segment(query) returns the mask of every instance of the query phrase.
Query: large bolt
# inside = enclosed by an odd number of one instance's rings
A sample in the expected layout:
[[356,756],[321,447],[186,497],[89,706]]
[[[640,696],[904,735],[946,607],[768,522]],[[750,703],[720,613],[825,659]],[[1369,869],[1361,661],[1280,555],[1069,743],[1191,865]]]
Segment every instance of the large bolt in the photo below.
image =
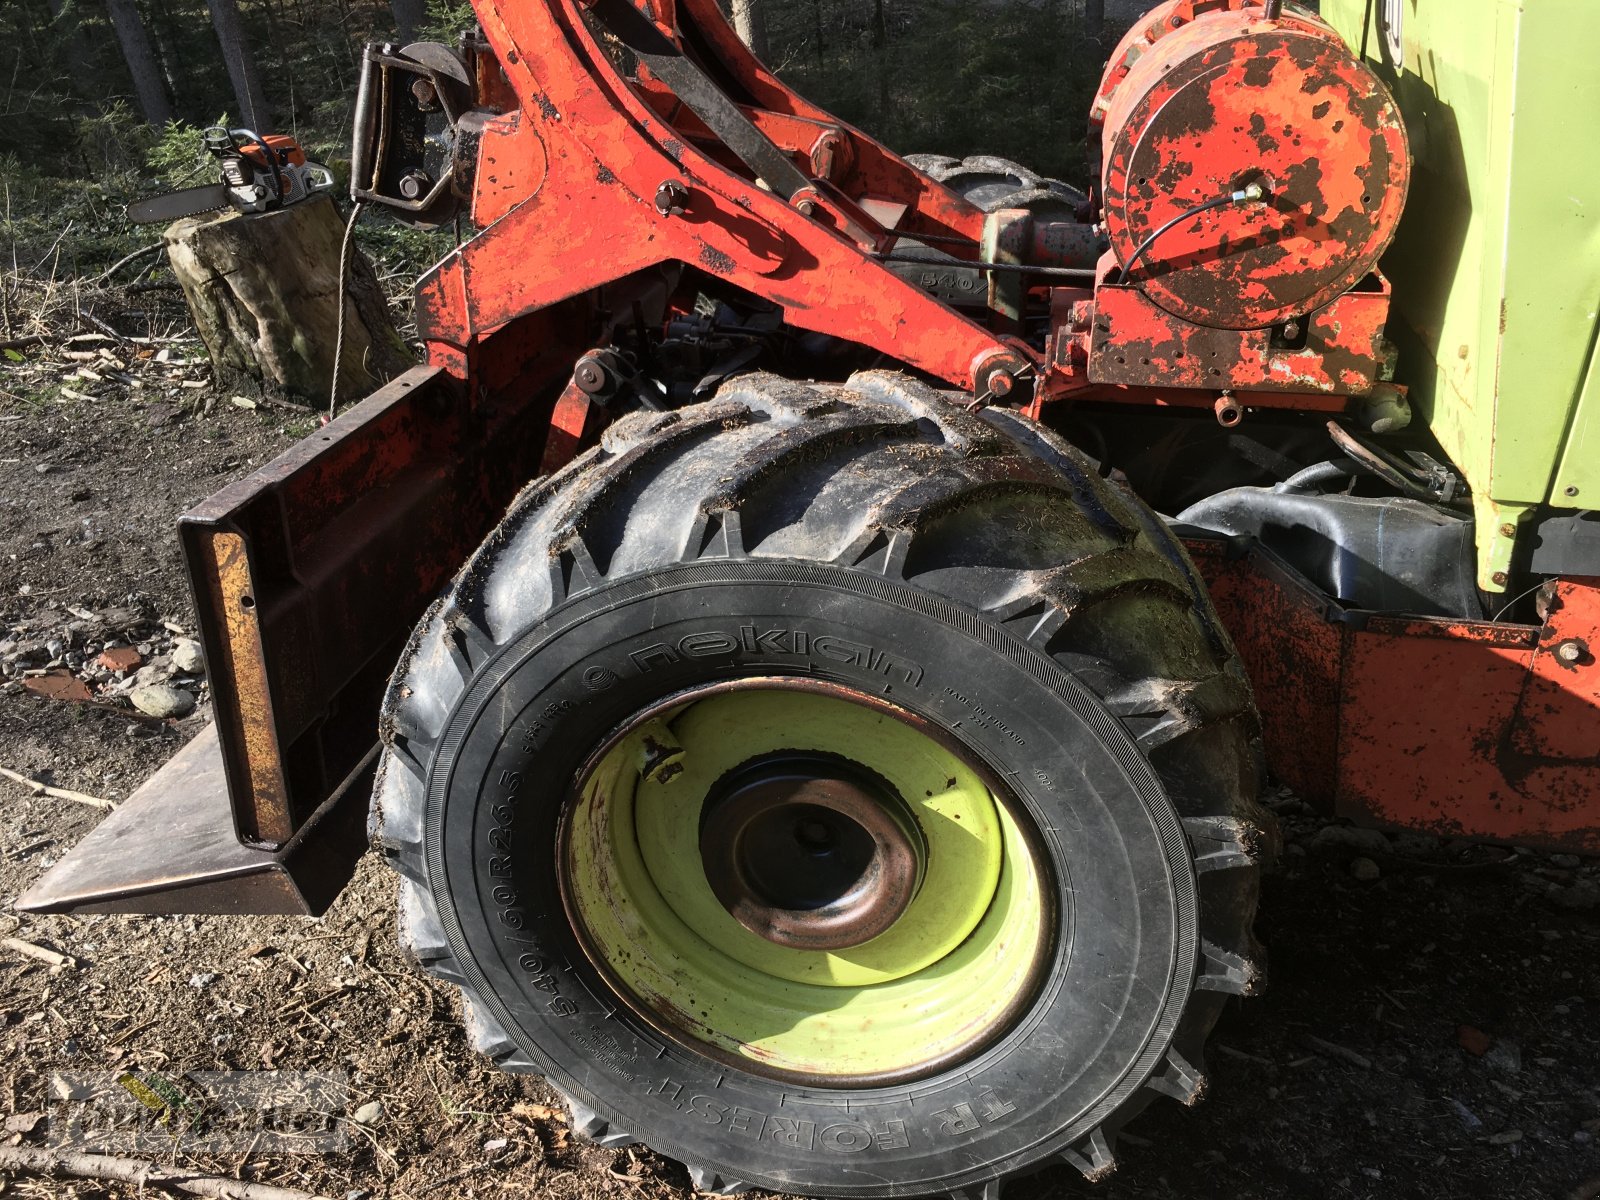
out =
[[655,198],[655,207],[662,216],[680,216],[686,213],[692,194],[686,185],[676,180],[668,180],[659,185]]
[[1554,653],[1557,660],[1566,665],[1576,665],[1582,661],[1586,653],[1586,647],[1580,639],[1567,639],[1557,644],[1554,648]]
[[398,181],[398,189],[402,197],[407,200],[415,200],[423,196],[432,185],[432,179],[424,172],[420,170],[412,170],[405,175]]
[[978,411],[991,402],[1013,395],[1028,376],[1028,364],[1019,354],[1009,351],[991,350],[976,357],[973,364],[973,398],[966,407],[969,412]]
[[596,362],[586,357],[579,362],[574,372],[574,380],[582,390],[591,394],[601,389],[605,382],[605,373],[603,368]]

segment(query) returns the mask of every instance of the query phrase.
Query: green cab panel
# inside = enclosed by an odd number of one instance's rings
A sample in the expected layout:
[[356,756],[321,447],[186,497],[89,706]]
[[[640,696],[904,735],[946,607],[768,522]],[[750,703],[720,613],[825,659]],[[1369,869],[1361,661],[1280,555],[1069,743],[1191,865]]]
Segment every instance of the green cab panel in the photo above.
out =
[[1600,2],[1582,0],[1324,0],[1321,13],[1383,77],[1398,99],[1410,134],[1416,164],[1407,211],[1383,266],[1393,285],[1394,309],[1388,332],[1400,350],[1398,381],[1409,386],[1414,407],[1473,489],[1478,526],[1478,583],[1486,590],[1503,591],[1518,521],[1538,506],[1600,508],[1600,373],[1595,364],[1597,311],[1600,307],[1600,67]]

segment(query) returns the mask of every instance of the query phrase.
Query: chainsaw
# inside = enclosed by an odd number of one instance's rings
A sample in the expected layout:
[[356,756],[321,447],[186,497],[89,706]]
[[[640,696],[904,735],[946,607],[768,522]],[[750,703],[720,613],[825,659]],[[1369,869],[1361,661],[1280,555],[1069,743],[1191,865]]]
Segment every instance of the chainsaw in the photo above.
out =
[[218,126],[203,131],[204,147],[220,166],[220,182],[179,190],[135,201],[127,206],[126,215],[134,223],[156,223],[231,208],[244,213],[255,213],[288,206],[333,189],[336,180],[328,167],[309,161],[294,137],[272,134],[263,136],[247,129],[229,129]]

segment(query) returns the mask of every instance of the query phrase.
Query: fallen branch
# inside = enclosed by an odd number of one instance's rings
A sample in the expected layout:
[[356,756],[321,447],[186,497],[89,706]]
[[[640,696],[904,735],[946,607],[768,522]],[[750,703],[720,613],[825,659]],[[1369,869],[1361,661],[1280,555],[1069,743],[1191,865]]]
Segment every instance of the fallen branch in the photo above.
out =
[[303,416],[312,414],[317,410],[307,405],[264,395],[259,395],[254,397],[234,396],[229,399],[235,406],[247,409],[266,407],[286,410]]
[[300,1190],[217,1177],[187,1174],[147,1162],[104,1155],[52,1151],[28,1147],[0,1147],[0,1167],[20,1168],[49,1174],[120,1182],[140,1187],[152,1187],[220,1200],[323,1200],[311,1193]]
[[24,955],[49,964],[53,967],[77,967],[77,961],[72,957],[16,937],[7,937],[0,940],[0,947],[4,947]]
[[57,799],[68,800],[84,804],[107,811],[114,810],[116,806],[114,802],[87,794],[46,785],[7,768],[0,767],[0,775],[28,788],[36,795],[42,795]]
[[1366,1056],[1352,1049],[1325,1040],[1307,1033],[1303,1038],[1309,1047],[1324,1056],[1338,1059],[1361,1069],[1371,1069],[1372,1061]]
[[159,252],[165,248],[165,242],[159,242],[133,252],[120,259],[105,271],[88,282],[90,286],[106,281],[122,268],[135,261]]
[[124,343],[136,341],[123,334],[109,323],[92,312],[84,309],[80,314],[81,318],[115,341]]
[[17,351],[44,344],[46,339],[41,336],[34,335],[8,340],[0,341],[0,351],[12,350]]

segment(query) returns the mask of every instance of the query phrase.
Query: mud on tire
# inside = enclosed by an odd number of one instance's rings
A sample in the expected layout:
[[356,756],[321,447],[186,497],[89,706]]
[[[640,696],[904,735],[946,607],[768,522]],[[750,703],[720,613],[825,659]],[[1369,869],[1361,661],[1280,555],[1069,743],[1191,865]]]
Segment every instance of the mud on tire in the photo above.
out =
[[[1008,411],[969,416],[932,389],[890,372],[864,372],[842,385],[806,385],[762,374],[736,379],[705,405],[625,418],[579,461],[530,487],[418,628],[387,695],[371,839],[400,874],[402,939],[424,968],[462,988],[475,1045],[507,1070],[542,1073],[570,1099],[574,1127],[607,1146],[639,1138],[686,1163],[698,1190],[735,1191],[747,1185],[835,1196],[992,1195],[1005,1178],[1059,1160],[1095,1179],[1113,1169],[1116,1130],[1157,1095],[1192,1104],[1205,1089],[1203,1042],[1226,999],[1258,988],[1262,962],[1250,932],[1269,820],[1255,807],[1254,718],[1245,677],[1184,553],[1159,520],[1046,430]],[[953,1065],[934,1065],[904,1081],[840,1087],[775,1078],[667,1032],[593,960],[570,922],[555,864],[570,786],[594,748],[634,712],[706,682],[753,676],[822,677],[945,729],[1000,787],[1044,862],[1052,922],[1037,979],[1005,1026]]]

